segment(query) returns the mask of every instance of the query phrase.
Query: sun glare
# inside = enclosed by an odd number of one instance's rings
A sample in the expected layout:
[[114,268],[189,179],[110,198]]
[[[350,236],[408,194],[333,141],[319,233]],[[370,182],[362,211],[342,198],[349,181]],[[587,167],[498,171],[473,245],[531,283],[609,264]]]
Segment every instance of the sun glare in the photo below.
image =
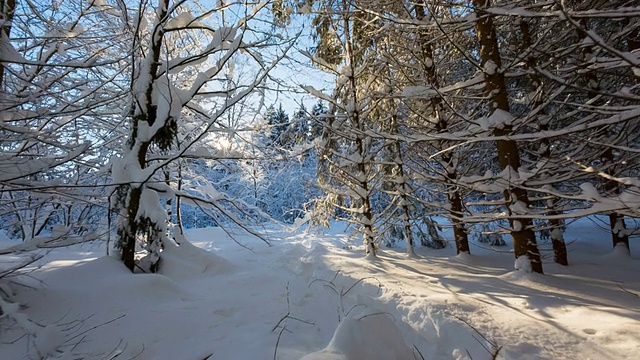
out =
[[219,148],[217,149],[227,151],[231,150],[232,143],[230,139],[226,137],[221,137],[217,139],[215,143],[216,148]]

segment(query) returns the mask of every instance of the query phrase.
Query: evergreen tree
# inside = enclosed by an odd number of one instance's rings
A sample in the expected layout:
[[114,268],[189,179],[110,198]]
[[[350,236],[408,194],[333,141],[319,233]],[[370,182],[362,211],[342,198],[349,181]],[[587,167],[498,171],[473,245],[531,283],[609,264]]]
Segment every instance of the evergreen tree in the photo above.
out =
[[308,126],[310,121],[308,112],[304,105],[305,104],[301,104],[299,109],[294,113],[292,121],[290,125],[287,130],[289,134],[288,137],[293,139],[294,144],[302,143],[308,141],[309,137],[309,128]]
[[323,102],[319,100],[313,107],[311,112],[311,116],[308,123],[308,136],[310,140],[314,140],[322,135],[323,128],[326,121],[326,117],[328,113],[328,109]]
[[272,104],[267,110],[266,119],[269,130],[269,145],[275,147],[283,147],[289,142],[285,133],[289,125],[289,117],[282,107],[282,104],[280,103],[277,111]]

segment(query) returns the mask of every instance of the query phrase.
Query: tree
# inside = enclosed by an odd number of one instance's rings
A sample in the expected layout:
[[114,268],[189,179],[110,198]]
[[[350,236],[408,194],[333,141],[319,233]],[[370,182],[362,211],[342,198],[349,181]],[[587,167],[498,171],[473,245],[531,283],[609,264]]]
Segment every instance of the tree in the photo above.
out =
[[[1,83],[0,111],[4,114],[0,143],[2,175],[0,179],[3,202],[3,214],[11,219],[23,241],[22,249],[60,246],[94,238],[86,234],[87,229],[97,230],[93,217],[98,211],[105,215],[107,206],[103,189],[107,179],[97,172],[121,144],[118,117],[127,95],[122,85],[126,82],[128,68],[119,66],[127,59],[127,51],[118,39],[121,35],[122,22],[118,12],[64,3],[54,7],[8,1],[1,3],[3,20],[0,37]],[[69,231],[61,236],[44,235],[63,222]],[[77,222],[75,226],[69,227],[71,217]]]
[[[485,8],[489,7],[488,0],[474,0],[472,3],[478,18],[476,22],[476,29],[479,46],[479,52],[485,80],[485,88],[489,98],[489,121],[499,126],[495,127],[494,134],[500,137],[508,135],[512,132],[511,122],[513,117],[510,113],[508,94],[503,71],[496,31],[491,16],[484,13]],[[504,190],[504,197],[509,214],[510,231],[514,244],[514,251],[516,258],[528,255],[534,272],[542,273],[542,264],[539,250],[536,243],[535,233],[531,230],[532,220],[527,216],[529,201],[526,190],[511,185]],[[512,140],[497,140],[496,144],[500,168],[508,173],[506,175],[510,182],[513,177],[518,177],[517,173],[521,166],[519,148],[516,142]]]
[[[114,202],[116,211],[119,215],[117,247],[121,250],[122,260],[132,272],[136,264],[134,256],[138,236],[142,236],[152,272],[158,268],[161,248],[170,244],[166,234],[166,213],[159,200],[168,190],[154,184],[153,180],[162,168],[184,156],[210,133],[223,128],[229,131],[222,123],[225,114],[243,99],[257,89],[291,44],[285,41],[283,50],[279,51],[277,42],[272,46],[274,53],[271,62],[265,62],[265,56],[254,53],[253,47],[266,41],[265,37],[254,33],[249,23],[261,21],[259,15],[267,4],[245,3],[246,15],[234,18],[234,24],[228,24],[224,6],[207,9],[192,7],[188,3],[160,0],[154,5],[141,3],[136,12],[137,19],[150,18],[150,25],[132,27],[132,65],[134,69],[130,86],[132,102],[128,116],[131,126],[127,150],[112,164],[113,182],[118,185]],[[183,192],[173,192],[204,209],[211,206],[240,225],[241,220],[222,204],[234,200],[221,195],[211,187],[205,187],[201,197]],[[234,57],[242,54],[256,63],[256,73],[230,85],[228,77],[222,76]],[[184,113],[191,113],[201,122],[191,139],[176,147],[175,138]],[[198,100],[203,97],[220,99],[207,108],[201,107]],[[178,44],[188,43],[193,44],[189,51]],[[161,150],[165,155],[153,157],[149,155]],[[203,154],[204,157],[219,158],[217,154]],[[236,209],[246,208],[244,204],[237,204]]]
[[272,104],[268,109],[265,117],[269,132],[270,143],[269,146],[278,147],[284,147],[291,144],[292,140],[287,132],[289,125],[289,115],[283,110],[281,102],[276,110]]
[[308,133],[309,139],[313,140],[321,136],[324,126],[325,118],[328,112],[328,109],[322,101],[323,100],[318,100],[312,109],[310,117],[308,121]]
[[368,127],[366,104],[367,104],[367,89],[361,86],[358,71],[365,61],[370,39],[364,35],[368,30],[367,21],[351,2],[344,0],[338,0],[323,4],[323,12],[314,19],[313,23],[316,28],[317,45],[315,52],[316,63],[334,71],[340,76],[332,97],[321,95],[335,107],[329,110],[329,116],[334,118],[327,121],[323,131],[319,162],[322,173],[319,183],[330,195],[325,202],[348,215],[344,219],[357,225],[365,246],[365,253],[374,258],[376,254],[375,218],[371,203],[372,195],[375,190],[371,185],[377,173],[373,160],[377,153],[372,139],[364,133]]
[[[447,215],[451,220],[453,227],[454,238],[457,253],[470,253],[467,230],[464,224],[463,200],[462,189],[458,183],[461,156],[459,150],[445,151],[441,156],[435,158],[442,173],[438,182],[443,183],[448,202]],[[437,76],[436,59],[437,59],[431,39],[430,32],[419,29],[416,36],[419,48],[415,55],[424,73],[421,78],[428,86],[435,89],[440,88],[440,81]],[[443,99],[437,94],[428,99],[428,105],[431,119],[424,124],[430,132],[443,133],[450,131],[451,123],[456,123],[455,118],[447,114],[447,109]],[[415,17],[417,21],[425,21],[433,17],[428,11],[425,0],[422,4],[418,4],[414,7]],[[446,148],[452,145],[452,141],[441,141],[436,146],[435,152],[439,148]],[[431,124],[435,123],[435,127]]]
[[[548,95],[541,77],[536,71],[538,64],[538,58],[542,53],[541,49],[535,49],[533,41],[540,36],[535,32],[545,29],[539,29],[534,25],[540,25],[534,19],[520,19],[519,30],[521,37],[521,50],[525,57],[525,62],[529,75],[530,82],[527,91],[535,96],[527,96],[525,105],[532,109],[541,109],[540,113],[536,119],[536,130],[543,131],[549,131],[551,118],[548,110],[544,103]],[[550,229],[544,229],[550,233],[555,262],[562,265],[568,265],[567,251],[563,236],[564,224],[563,220],[554,217],[562,213],[559,209],[561,203],[557,197],[547,196],[545,201],[550,217],[548,223]],[[539,163],[532,165],[549,178],[553,177],[558,170],[554,165],[554,155],[552,151],[554,144],[553,139],[543,138],[538,149],[533,149],[535,161]],[[556,187],[551,183],[552,188]],[[534,26],[530,26],[533,22]]]
[[299,109],[294,113],[292,121],[287,130],[288,137],[292,139],[293,144],[297,144],[304,143],[308,141],[310,135],[309,126],[310,119],[309,118],[309,113],[302,102]]

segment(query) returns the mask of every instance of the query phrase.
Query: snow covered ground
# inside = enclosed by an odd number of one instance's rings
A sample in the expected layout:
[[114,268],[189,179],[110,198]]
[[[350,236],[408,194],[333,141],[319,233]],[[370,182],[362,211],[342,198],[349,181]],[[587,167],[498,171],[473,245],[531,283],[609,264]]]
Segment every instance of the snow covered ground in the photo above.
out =
[[[570,266],[565,268],[546,261],[546,276],[513,271],[513,255],[472,246],[472,255],[456,256],[453,247],[442,250],[418,248],[419,258],[407,258],[403,249],[383,249],[378,261],[365,260],[357,240],[344,235],[344,225],[338,224],[325,234],[299,232],[295,234],[270,233],[272,246],[245,235],[237,238],[252,251],[236,245],[222,230],[216,228],[192,230],[186,234],[193,244],[165,250],[162,274],[130,274],[118,260],[104,256],[104,247],[90,244],[50,252],[44,265],[10,285],[21,308],[11,308],[0,321],[0,359],[62,358],[67,359],[306,359],[390,360],[397,359],[491,359],[491,351],[506,359],[635,359],[640,351],[640,251],[633,238],[631,258],[612,250],[606,233],[586,218],[569,226],[568,234]],[[33,321],[26,331],[10,319],[25,323],[24,314]]]

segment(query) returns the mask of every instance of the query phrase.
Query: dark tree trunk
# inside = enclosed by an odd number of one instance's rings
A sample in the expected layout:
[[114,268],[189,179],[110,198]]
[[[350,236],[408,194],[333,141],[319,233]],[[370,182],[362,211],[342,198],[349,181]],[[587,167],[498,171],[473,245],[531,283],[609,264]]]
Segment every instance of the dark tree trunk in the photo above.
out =
[[[478,17],[476,24],[477,37],[480,44],[481,65],[486,68],[486,64],[491,60],[495,65],[496,71],[485,71],[485,88],[490,97],[490,110],[493,114],[498,109],[509,113],[510,109],[504,76],[500,70],[501,58],[497,41],[497,37],[491,16],[482,11],[491,5],[489,0],[473,0],[472,2]],[[514,250],[516,258],[523,256],[529,257],[533,271],[539,273],[543,272],[540,254],[536,241],[535,234],[531,228],[532,222],[530,218],[522,217],[515,219],[510,206],[518,201],[528,207],[529,201],[526,190],[510,185],[504,192],[505,201],[509,215],[509,222],[514,245]],[[497,140],[496,144],[499,164],[502,170],[510,168],[517,172],[520,167],[520,155],[517,143],[512,140]],[[506,124],[503,128],[494,130],[494,135],[499,136],[510,135],[511,127]]]
[[142,190],[139,186],[133,187],[129,185],[124,185],[129,187],[129,194],[130,198],[127,209],[126,215],[128,219],[127,228],[120,230],[121,258],[125,266],[132,272],[134,271],[135,267],[135,257],[134,259],[135,252],[136,238],[138,230],[137,214],[139,209],[140,201]]
[[[463,198],[459,188],[456,184],[458,175],[456,170],[456,166],[444,166],[446,174],[445,183],[449,205],[449,215],[452,222],[457,254],[464,252],[470,253],[468,237],[463,218],[464,215],[462,202]],[[431,85],[435,88],[439,88],[439,83],[436,75],[433,48],[427,34],[420,30],[419,39],[421,44],[422,60],[424,65],[424,70]],[[442,102],[439,97],[435,97],[431,101],[432,110],[437,120],[436,129],[439,132],[446,132],[448,127],[446,119],[440,115],[442,111]],[[416,18],[422,21],[426,15],[425,8],[427,0],[423,0],[422,6],[415,6]],[[453,161],[453,157],[448,153],[446,153],[441,156],[442,163],[449,164]]]
[[[176,220],[177,226],[180,232],[181,236],[184,235],[184,231],[182,219],[181,204],[181,198],[179,195],[176,199]],[[179,162],[178,167],[178,178],[177,187],[178,191],[181,191],[183,182],[182,177],[182,164],[183,163]]]
[[[562,220],[553,218],[554,216],[563,214],[557,210],[557,199],[553,197],[547,201],[547,206],[549,210],[548,215],[552,218],[548,221],[551,228],[556,231],[552,231],[551,239],[554,253],[554,261],[559,264],[566,266],[568,263],[567,251],[562,230],[564,226]],[[537,64],[535,54],[531,53],[525,60],[531,74],[530,76],[533,90],[543,86],[542,81],[535,70]],[[529,20],[525,19],[520,19],[520,29],[522,33],[522,51],[525,53],[530,52],[529,48],[533,45],[531,33],[529,26]],[[551,160],[552,156],[551,151],[551,141],[547,138],[543,138],[541,144],[544,150],[538,155],[543,159]],[[536,99],[531,106],[534,110],[542,105],[544,96],[542,94],[538,94]],[[539,123],[539,131],[545,131],[549,130],[548,122]]]
[[[615,248],[618,244],[622,244],[629,250],[629,241],[628,236],[625,232],[626,227],[624,215],[613,212],[608,215],[613,247]],[[585,70],[584,75],[588,92],[589,102],[594,103],[597,99],[599,88],[598,75],[593,71]],[[615,176],[615,171],[614,169],[616,161],[612,148],[608,147],[604,151],[601,156],[603,171],[608,175]],[[613,180],[601,179],[606,195],[608,196],[620,194],[620,184]],[[587,19],[580,21],[582,28],[577,29],[578,40],[587,38],[587,32],[589,27]],[[586,63],[593,55],[593,46],[587,46],[582,49],[583,61]],[[610,131],[606,129],[600,129],[610,136]],[[633,37],[628,45],[629,46],[634,46]],[[635,50],[630,47],[628,51]]]
[[453,228],[454,234],[454,238],[456,245],[456,249],[458,254],[466,252],[466,253],[470,253],[468,237],[462,218],[463,214],[462,203],[459,192],[457,191],[448,191],[448,196],[449,202],[451,206],[450,212],[452,217]]
[[[411,256],[415,256],[415,247],[411,223],[411,211],[409,205],[410,202],[409,195],[410,190],[405,177],[405,171],[400,140],[394,140],[391,146],[392,152],[392,158],[398,172],[398,176],[403,182],[398,182],[394,180],[396,190],[399,194],[401,204],[399,207],[402,212],[402,216],[404,232],[404,237],[407,244],[407,253]],[[391,117],[390,133],[395,136],[398,132],[398,125],[397,118],[395,115]]]
[[[164,31],[159,22],[164,21],[168,12],[169,0],[160,0],[158,10],[156,14],[158,18],[157,23],[151,35],[151,44],[146,55],[151,57],[152,61],[149,69],[149,83],[145,84],[144,102],[134,101],[134,108],[132,114],[132,132],[130,140],[130,151],[134,151],[135,147],[139,146],[136,155],[140,169],[144,169],[147,164],[147,152],[151,144],[150,141],[140,141],[137,130],[139,122],[147,122],[150,127],[158,120],[157,108],[153,103],[153,84],[156,79],[160,61]],[[126,225],[123,229],[119,229],[119,242],[121,249],[121,257],[126,267],[133,272],[135,267],[135,256],[136,237],[146,230],[148,236],[154,232],[148,230],[154,225],[137,217],[144,184],[133,183],[121,185],[122,201],[126,206]],[[150,266],[152,271],[157,268],[157,263]],[[160,241],[159,239],[151,238],[147,241]],[[134,79],[134,87],[137,79]]]

